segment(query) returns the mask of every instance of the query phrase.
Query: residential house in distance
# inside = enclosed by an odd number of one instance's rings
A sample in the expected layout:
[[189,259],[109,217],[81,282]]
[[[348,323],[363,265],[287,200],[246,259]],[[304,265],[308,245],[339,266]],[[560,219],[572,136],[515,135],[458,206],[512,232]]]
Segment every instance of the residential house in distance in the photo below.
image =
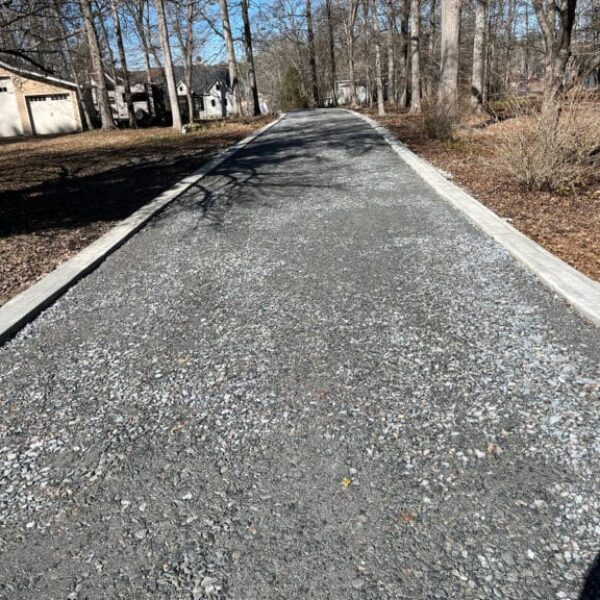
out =
[[49,135],[82,131],[82,121],[77,98],[77,87],[75,83],[67,81],[45,74],[0,61],[0,138],[33,135]]
[[[227,117],[231,99],[231,92],[227,69],[223,67],[206,65],[194,65],[192,73],[193,120],[203,120],[218,119]],[[164,73],[161,68],[153,68],[150,73],[152,82],[152,95],[149,94],[148,75],[146,71],[133,71],[129,74],[133,104],[137,120],[143,122],[149,119],[152,112],[150,102],[154,102],[156,115],[170,113],[167,89]],[[120,79],[116,84],[107,76],[109,101],[115,121],[127,122],[128,116],[123,84]],[[188,121],[187,86],[184,67],[176,66],[174,68],[179,105],[183,120]],[[92,80],[92,95],[94,106],[98,106],[96,88]]]
[[[351,88],[349,79],[341,79],[336,81],[336,97],[338,105],[349,105],[351,102]],[[362,82],[356,81],[356,90],[357,102],[362,105],[366,103],[368,99],[368,94],[366,85]],[[324,106],[333,106],[333,95],[330,89],[324,99]]]

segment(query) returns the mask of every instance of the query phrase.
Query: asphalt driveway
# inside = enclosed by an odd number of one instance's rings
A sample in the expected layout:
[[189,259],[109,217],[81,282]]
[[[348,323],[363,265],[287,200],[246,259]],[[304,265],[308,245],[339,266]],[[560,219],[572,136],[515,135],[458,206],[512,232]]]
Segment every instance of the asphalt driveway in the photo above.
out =
[[158,217],[0,350],[0,597],[10,599],[127,599],[330,600],[451,598],[594,599],[600,568],[592,566],[600,548],[600,330],[588,324],[430,190],[366,123],[348,113],[332,110],[291,114]]

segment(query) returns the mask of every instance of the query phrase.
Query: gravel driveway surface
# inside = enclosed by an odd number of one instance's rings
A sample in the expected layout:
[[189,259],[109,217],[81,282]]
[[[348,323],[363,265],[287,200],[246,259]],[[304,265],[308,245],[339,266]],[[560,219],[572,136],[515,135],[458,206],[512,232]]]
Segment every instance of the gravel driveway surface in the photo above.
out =
[[349,113],[332,110],[291,114],[169,208],[0,351],[0,597],[10,599],[127,599],[330,600],[447,598],[594,599],[600,568],[590,570],[600,549],[600,330],[587,324],[427,187],[368,125]]

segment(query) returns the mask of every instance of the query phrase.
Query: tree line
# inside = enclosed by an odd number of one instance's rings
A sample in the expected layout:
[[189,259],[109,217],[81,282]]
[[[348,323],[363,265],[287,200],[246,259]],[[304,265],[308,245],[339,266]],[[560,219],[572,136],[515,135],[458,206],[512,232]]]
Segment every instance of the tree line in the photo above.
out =
[[[434,102],[451,114],[466,102],[479,111],[492,100],[517,90],[526,94],[533,86],[550,102],[571,86],[600,76],[600,3],[596,0],[0,0],[0,58],[74,80],[82,94],[93,79],[97,92],[97,110],[102,128],[114,127],[106,81],[122,81],[130,126],[136,127],[129,76],[131,64],[147,73],[148,104],[152,107],[152,84],[154,69],[163,69],[174,128],[182,127],[173,64],[182,65],[187,85],[188,114],[192,115],[192,71],[198,63],[226,62],[229,79],[232,114],[241,114],[243,105],[250,114],[260,115],[259,93],[267,98],[272,109],[330,105],[341,103],[374,105],[382,115],[387,105],[420,113],[424,102]],[[88,125],[92,127],[94,107],[81,105]]]

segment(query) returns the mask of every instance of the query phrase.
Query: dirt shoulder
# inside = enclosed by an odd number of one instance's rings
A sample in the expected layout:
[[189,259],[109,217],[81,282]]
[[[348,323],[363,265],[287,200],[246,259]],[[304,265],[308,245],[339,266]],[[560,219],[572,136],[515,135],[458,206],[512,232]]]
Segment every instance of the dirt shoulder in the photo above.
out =
[[597,179],[585,188],[566,194],[523,191],[513,180],[499,172],[495,165],[495,150],[500,136],[510,128],[519,126],[518,120],[513,119],[488,125],[466,126],[459,130],[454,140],[446,142],[427,139],[421,131],[421,121],[419,116],[404,114],[392,114],[382,117],[369,113],[389,129],[414,152],[425,158],[439,168],[452,174],[456,182],[501,216],[509,220],[511,224],[572,266],[594,279],[600,281],[600,172]]
[[220,151],[240,140],[271,119],[263,118],[246,123],[217,124],[182,136],[164,128],[94,132],[55,137],[0,142],[0,305],[69,258],[127,216],[212,158]]

